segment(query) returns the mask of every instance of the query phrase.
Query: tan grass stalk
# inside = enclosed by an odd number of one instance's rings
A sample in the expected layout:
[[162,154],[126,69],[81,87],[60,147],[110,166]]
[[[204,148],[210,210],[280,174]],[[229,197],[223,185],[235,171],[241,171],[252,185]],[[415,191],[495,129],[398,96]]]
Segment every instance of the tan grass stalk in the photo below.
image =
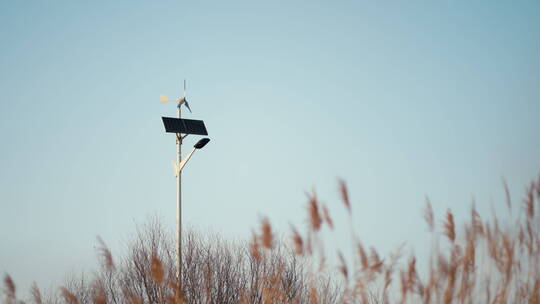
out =
[[319,210],[319,206],[316,194],[314,191],[313,194],[309,196],[309,204],[308,206],[309,210],[310,228],[315,232],[319,230],[322,222]]
[[295,254],[299,255],[303,255],[304,253],[304,247],[303,240],[296,228],[292,227],[293,234],[292,237],[293,242],[295,250]]
[[316,288],[314,287],[312,287],[310,291],[310,303],[313,304],[319,304],[318,293]]
[[347,281],[349,277],[348,274],[348,269],[345,258],[341,252],[342,251],[338,251],[338,255],[340,262],[339,270],[342,274]]
[[512,204],[511,197],[508,185],[506,180],[503,177],[502,181],[505,193],[506,200],[506,204],[509,211],[511,211],[512,207],[511,209]]
[[311,233],[307,235],[307,239],[305,248],[305,252],[306,252],[308,256],[312,256],[313,254],[313,238]]
[[473,202],[471,209],[471,218],[472,232],[475,239],[476,239],[476,236],[481,236],[484,234],[484,230],[480,216],[477,211],[475,207],[475,205]]
[[323,217],[325,221],[332,230],[334,229],[333,221],[329,213],[329,211],[326,205],[323,205]]
[[[168,282],[169,288],[173,291],[167,297],[167,303],[170,304],[181,304],[185,303],[185,299],[183,291],[180,288],[175,280],[171,280]],[[142,299],[140,304],[143,304],[143,303]],[[135,304],[139,304],[140,303],[133,303]]]
[[378,253],[374,247],[370,248],[370,271],[374,272],[379,273],[382,271],[384,265],[384,261],[381,260]]
[[408,291],[409,290],[407,284],[407,276],[405,271],[401,270],[400,271],[400,277],[399,275],[400,280],[401,294],[401,299],[400,303],[402,303],[402,304],[406,302]]
[[261,239],[263,247],[267,248],[268,249],[272,249],[273,245],[273,238],[272,229],[269,221],[268,218],[263,218],[261,222]]
[[534,192],[533,192],[535,188],[534,182],[528,187],[525,202],[525,204],[528,218],[531,219],[534,217],[535,210],[534,209]]
[[349,213],[350,215],[351,213],[351,206],[349,198],[348,189],[346,184],[344,180],[340,179],[338,180],[339,186],[339,188],[341,196],[342,201],[346,207]]
[[94,293],[92,303],[95,304],[107,304],[107,297],[105,289],[101,282],[96,282],[94,288]]
[[261,255],[259,242],[256,234],[253,231],[252,235],[252,239],[250,243],[250,252],[251,256],[255,259],[256,262],[260,262],[262,257]]
[[416,281],[417,276],[416,267],[416,257],[414,256],[412,256],[409,261],[407,273],[407,286],[409,290],[413,291],[413,287]]
[[99,255],[102,257],[104,265],[107,270],[111,271],[115,270],[115,267],[113,259],[111,252],[102,239],[98,235],[97,240],[100,245],[98,248]]
[[31,287],[31,294],[33,299],[36,304],[42,304],[42,296],[40,291],[36,283],[37,282],[33,282],[32,286]]
[[61,296],[62,296],[67,304],[79,304],[79,301],[77,297],[73,294],[66,288],[64,287],[60,287]]
[[362,265],[362,270],[366,270],[369,266],[369,264],[368,257],[364,248],[359,240],[358,239],[355,241],[356,245],[358,254],[360,261],[361,267]]
[[16,299],[16,286],[14,282],[9,274],[5,274],[4,279],[4,292],[6,296],[8,301],[15,301]]
[[539,198],[539,204],[540,202],[540,173],[537,181],[536,184],[536,193],[538,200]]
[[428,197],[426,197],[426,204],[424,210],[424,218],[426,222],[428,225],[429,231],[432,232],[434,231],[434,214],[431,203]]
[[456,235],[455,231],[455,227],[454,218],[452,213],[450,209],[448,209],[446,215],[446,219],[444,223],[444,233],[448,238],[451,242],[455,242]]
[[150,268],[150,272],[152,277],[156,283],[161,284],[164,282],[164,271],[162,263],[158,256],[156,252],[154,252],[151,257]]

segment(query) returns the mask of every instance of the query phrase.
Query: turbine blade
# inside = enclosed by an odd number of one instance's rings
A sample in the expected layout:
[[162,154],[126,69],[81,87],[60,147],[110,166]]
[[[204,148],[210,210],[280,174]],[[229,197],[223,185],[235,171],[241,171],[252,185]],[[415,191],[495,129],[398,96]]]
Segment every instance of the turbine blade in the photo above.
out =
[[160,102],[161,104],[166,103],[172,101],[169,98],[164,95],[160,95]]
[[191,114],[192,112],[188,103],[186,99],[184,99],[184,103],[186,107],[190,112]]
[[183,91],[184,94],[183,95],[185,99],[186,95],[186,79],[184,79],[184,84],[183,82],[184,86],[184,93]]

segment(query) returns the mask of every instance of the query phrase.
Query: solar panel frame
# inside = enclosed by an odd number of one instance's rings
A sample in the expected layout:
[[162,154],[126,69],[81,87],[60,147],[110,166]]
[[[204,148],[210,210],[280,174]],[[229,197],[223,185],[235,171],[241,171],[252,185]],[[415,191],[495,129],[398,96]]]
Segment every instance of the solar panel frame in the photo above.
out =
[[167,133],[178,133],[185,134],[204,135],[208,135],[204,122],[201,120],[182,119],[178,118],[166,117],[162,117],[163,124]]

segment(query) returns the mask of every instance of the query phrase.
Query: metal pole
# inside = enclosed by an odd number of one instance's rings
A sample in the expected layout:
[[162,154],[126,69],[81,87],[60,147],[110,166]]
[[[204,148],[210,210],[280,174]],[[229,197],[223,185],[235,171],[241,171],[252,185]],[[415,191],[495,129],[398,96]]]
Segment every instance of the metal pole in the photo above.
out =
[[[182,254],[181,250],[182,244],[181,234],[182,224],[181,201],[181,170],[177,172],[177,262],[177,273],[178,285],[180,292],[182,289]],[[181,155],[181,149],[182,139],[181,134],[177,134],[177,164],[180,164],[182,156]],[[181,104],[178,104],[177,108],[178,114],[178,118],[181,118]]]

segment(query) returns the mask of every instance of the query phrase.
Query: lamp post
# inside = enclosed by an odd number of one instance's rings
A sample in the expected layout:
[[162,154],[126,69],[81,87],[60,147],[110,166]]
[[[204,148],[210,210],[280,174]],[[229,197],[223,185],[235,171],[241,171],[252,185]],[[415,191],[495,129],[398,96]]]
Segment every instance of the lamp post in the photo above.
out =
[[[184,139],[188,134],[201,135],[209,135],[202,120],[181,119],[181,106],[185,105],[191,113],[185,94],[185,80],[184,82],[184,96],[176,99],[177,105],[177,112],[178,118],[162,117],[163,124],[167,133],[175,133],[176,137],[177,154],[177,158],[174,164],[174,168],[177,181],[177,251],[177,257],[176,266],[178,285],[181,291],[182,275],[182,245],[181,230],[182,224],[181,201],[181,171],[196,150],[203,148],[210,140],[209,138],[204,138],[198,141],[194,146],[193,150],[188,154],[186,158],[182,160],[181,150],[181,146]],[[160,103],[166,103],[173,100],[168,99],[165,95],[160,95]]]
[[[182,231],[181,204],[181,174],[182,170],[196,150],[202,149],[210,140],[209,138],[203,138],[196,143],[193,148],[187,156],[182,161],[181,158],[180,147],[178,150],[178,164],[175,169],[177,177],[177,248],[177,273],[178,283],[181,288],[182,276],[182,240],[181,235]],[[179,147],[181,146],[181,139],[178,146]]]

